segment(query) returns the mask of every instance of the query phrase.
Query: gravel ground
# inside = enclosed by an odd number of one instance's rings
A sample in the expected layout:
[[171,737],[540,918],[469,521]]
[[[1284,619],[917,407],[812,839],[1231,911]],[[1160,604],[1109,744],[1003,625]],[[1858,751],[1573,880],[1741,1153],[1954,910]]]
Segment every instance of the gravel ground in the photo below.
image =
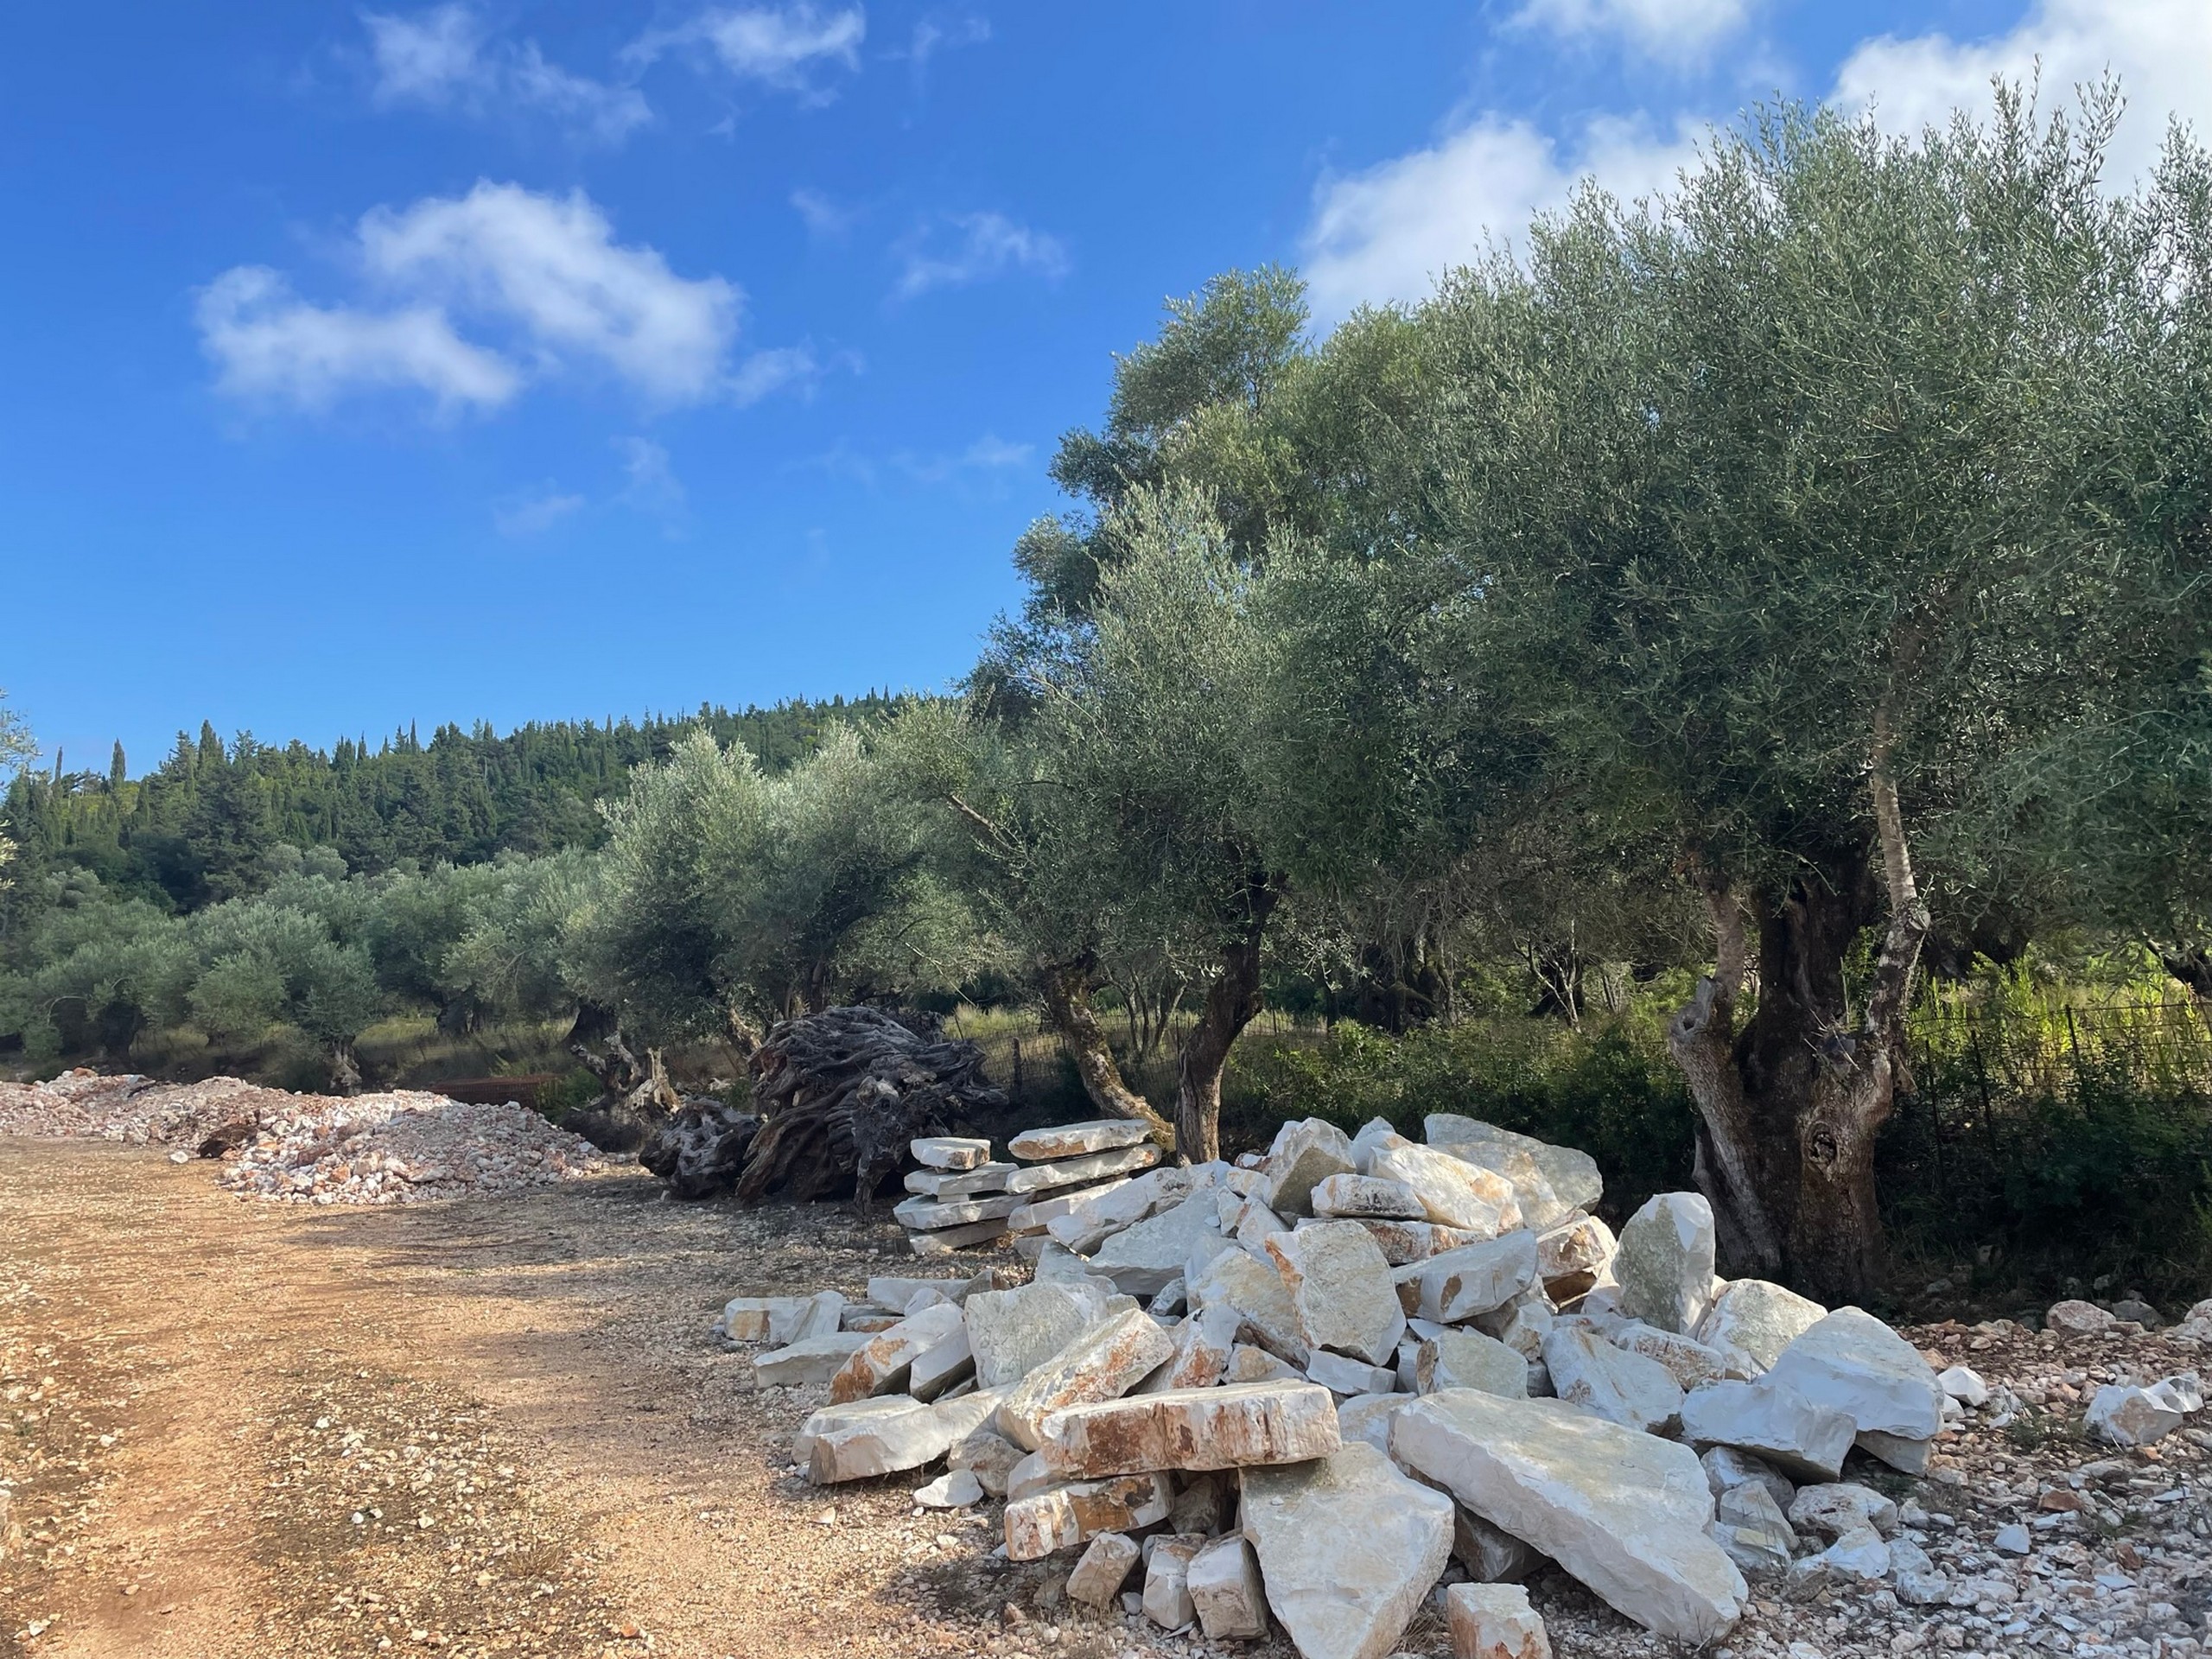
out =
[[[871,1273],[917,1271],[895,1225],[832,1206],[744,1210],[671,1203],[641,1174],[608,1173],[495,1198],[387,1208],[242,1205],[213,1185],[211,1167],[124,1144],[0,1139],[0,1486],[12,1490],[23,1544],[0,1561],[0,1655],[289,1659],[363,1654],[790,1656],[1105,1659],[1224,1650],[1066,1604],[1064,1560],[1010,1567],[995,1560],[996,1505],[967,1516],[916,1512],[911,1477],[820,1491],[791,1472],[788,1438],[823,1391],[754,1389],[749,1356],[709,1334],[728,1296],[839,1288],[857,1298]],[[2118,1452],[2078,1437],[2079,1404],[2100,1381],[2190,1370],[2212,1355],[2139,1329],[2061,1338],[2006,1326],[1922,1325],[1906,1333],[1942,1364],[1962,1361],[2007,1389],[1946,1441],[1929,1481],[1877,1478],[1956,1592],[1938,1606],[1901,1606],[1888,1586],[1815,1586],[1796,1599],[1769,1579],[1726,1652],[1809,1659],[1914,1653],[2199,1655],[2212,1596],[2212,1435],[2188,1428],[2149,1452]],[[1560,1656],[1673,1654],[1554,1573],[1531,1586]],[[1405,1637],[1407,1652],[1448,1653],[1441,1621],[1425,1614]],[[1993,1548],[1999,1526],[2030,1523],[2028,1558]],[[1267,1659],[1288,1653],[1278,1642],[1229,1649]]]

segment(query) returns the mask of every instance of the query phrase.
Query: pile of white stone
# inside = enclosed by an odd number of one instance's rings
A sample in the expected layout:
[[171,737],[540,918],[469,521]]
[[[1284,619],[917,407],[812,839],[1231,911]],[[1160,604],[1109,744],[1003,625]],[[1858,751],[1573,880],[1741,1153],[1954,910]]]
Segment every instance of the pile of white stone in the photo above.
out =
[[909,1197],[893,1209],[917,1255],[934,1255],[1014,1238],[1024,1255],[1033,1261],[1047,1236],[1047,1223],[1079,1202],[1089,1202],[1159,1162],[1147,1125],[1129,1120],[1103,1120],[1027,1131],[1008,1141],[1009,1161],[993,1160],[988,1140],[934,1136],[912,1141],[911,1153],[922,1167],[905,1178]]
[[352,1098],[301,1097],[296,1109],[264,1123],[224,1167],[218,1184],[246,1198],[303,1204],[388,1205],[518,1192],[598,1173],[606,1166],[595,1147],[516,1103],[496,1105],[460,1103],[433,1094],[399,1091]]
[[[823,1484],[946,1465],[915,1497],[942,1508],[1003,1499],[1004,1554],[1019,1561],[1070,1553],[1069,1595],[1221,1638],[1264,1635],[1271,1615],[1306,1659],[1382,1659],[1439,1586],[1459,1654],[1534,1659],[1550,1649],[1519,1583],[1548,1560],[1650,1631],[1700,1645],[1724,1637],[1747,1605],[1746,1575],[1788,1574],[1793,1589],[1835,1577],[1889,1579],[1909,1600],[1929,1565],[1893,1533],[1897,1505],[1840,1476],[1853,1452],[1912,1475],[1975,1389],[1970,1373],[1937,1375],[1905,1339],[1859,1308],[1827,1309],[1771,1282],[1717,1279],[1711,1211],[1695,1193],[1655,1198],[1615,1237],[1591,1212],[1602,1185],[1590,1158],[1459,1116],[1434,1116],[1420,1145],[1377,1120],[1352,1138],[1319,1119],[1286,1125],[1266,1157],[1126,1176],[1107,1188],[1048,1199],[1033,1283],[1003,1288],[1000,1278],[870,1281],[865,1306],[836,1295],[734,1300],[718,1327],[731,1339],[772,1344],[754,1363],[762,1386],[828,1386],[793,1447],[810,1478]],[[2144,1413],[2194,1408],[2183,1380],[2107,1414],[2129,1434],[2157,1427]],[[929,1231],[1014,1223],[1020,1207]]]
[[184,1084],[168,1084],[138,1074],[105,1074],[79,1067],[44,1082],[27,1084],[0,1083],[0,1133],[41,1138],[108,1140],[138,1145],[175,1145],[194,1148],[211,1135],[234,1133],[292,1096],[228,1076]]

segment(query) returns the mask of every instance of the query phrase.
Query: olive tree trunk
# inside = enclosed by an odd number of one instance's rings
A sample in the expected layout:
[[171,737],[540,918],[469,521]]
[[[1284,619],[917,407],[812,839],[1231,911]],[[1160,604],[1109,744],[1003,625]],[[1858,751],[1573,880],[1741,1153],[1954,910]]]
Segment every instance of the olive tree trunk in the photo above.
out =
[[[1758,936],[1757,1010],[1738,1027],[1736,1006],[1748,969],[1743,896],[1717,884],[1707,892],[1716,937],[1715,967],[1669,1025],[1669,1046],[1688,1082],[1699,1114],[1696,1180],[1713,1206],[1725,1273],[1789,1280],[1831,1304],[1863,1300],[1879,1287],[1885,1262],[1873,1169],[1876,1135],[1893,1109],[1904,1016],[1929,915],[1916,890],[1893,785],[1877,766],[1873,785],[1883,891],[1877,890],[1867,847],[1850,849],[1801,874],[1778,902],[1751,901]],[[1843,985],[1843,961],[1862,927],[1881,921],[1882,899],[1888,900],[1882,943],[1862,1014],[1853,1022]]]
[[1254,874],[1240,892],[1241,911],[1234,931],[1222,946],[1218,973],[1206,989],[1198,1019],[1179,1052],[1175,1139],[1178,1156],[1188,1163],[1208,1162],[1218,1157],[1222,1076],[1236,1038],[1262,1009],[1262,948],[1267,924],[1284,893],[1281,880],[1273,875]]
[[1048,1021],[1063,1040],[1092,1105],[1104,1116],[1145,1122],[1164,1144],[1173,1136],[1173,1126],[1126,1083],[1092,1001],[1095,967],[1087,958],[1076,961],[1039,963],[1036,974]]

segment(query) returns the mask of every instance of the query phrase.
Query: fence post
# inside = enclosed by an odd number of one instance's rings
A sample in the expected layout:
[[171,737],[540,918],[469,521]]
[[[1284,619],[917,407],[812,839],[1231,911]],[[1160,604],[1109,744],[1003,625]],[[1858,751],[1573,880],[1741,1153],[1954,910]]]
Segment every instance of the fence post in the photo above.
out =
[[1967,1020],[1971,1050],[1974,1058],[1980,1096],[1981,1101],[1984,1133],[1993,1160],[2002,1162],[1995,1132],[1990,1092],[1980,1039],[1978,1023],[1969,1015]]

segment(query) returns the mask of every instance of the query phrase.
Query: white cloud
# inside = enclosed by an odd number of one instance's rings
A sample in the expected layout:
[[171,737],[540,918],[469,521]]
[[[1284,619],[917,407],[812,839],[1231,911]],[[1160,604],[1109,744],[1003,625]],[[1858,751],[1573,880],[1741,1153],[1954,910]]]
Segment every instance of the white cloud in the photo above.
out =
[[219,387],[240,397],[322,408],[346,391],[365,388],[408,388],[429,391],[442,412],[461,406],[495,407],[514,397],[522,377],[505,359],[461,340],[441,308],[419,304],[380,313],[316,307],[295,297],[282,274],[264,267],[241,266],[225,272],[198,296],[197,315],[204,347],[217,365]]
[[615,448],[621,456],[626,483],[620,499],[627,505],[658,517],[667,518],[681,513],[689,498],[680,480],[675,474],[668,451],[663,445],[641,436],[624,436],[613,440]]
[[815,373],[814,358],[804,346],[764,351],[731,366],[742,295],[721,276],[679,277],[656,249],[617,244],[608,219],[581,191],[559,198],[486,181],[461,198],[428,198],[402,211],[373,209],[359,221],[358,259],[372,293],[370,303],[321,307],[297,300],[278,272],[240,266],[219,276],[199,298],[199,327],[226,391],[315,407],[349,390],[404,387],[427,391],[442,409],[505,404],[525,384],[581,372],[609,375],[660,407],[719,400],[746,404]]
[[1589,175],[1618,195],[1631,198],[1664,186],[1695,158],[1695,143],[1687,129],[1663,138],[1639,122],[1611,119],[1592,122],[1568,151],[1523,121],[1484,115],[1426,148],[1355,175],[1323,179],[1316,188],[1313,215],[1306,233],[1306,271],[1316,310],[1325,319],[1339,319],[1362,302],[1416,302],[1428,294],[1441,274],[1480,255],[1488,238],[1504,244],[1520,238],[1533,215],[1565,206],[1581,175]]
[[937,288],[957,286],[997,276],[1013,270],[1028,270],[1052,279],[1065,275],[1071,266],[1065,245],[1053,236],[1027,228],[995,212],[949,216],[944,223],[957,233],[949,245],[928,226],[906,239],[899,250],[904,264],[894,291],[899,297],[911,297]]
[[1568,40],[1586,41],[1611,37],[1644,56],[1681,66],[1703,60],[1722,42],[1744,27],[1754,9],[1754,0],[1527,0],[1512,21]]
[[494,524],[500,535],[512,538],[523,538],[542,534],[563,520],[582,510],[588,504],[584,495],[562,493],[550,482],[539,490],[519,496],[494,508]]
[[823,13],[804,3],[785,7],[709,8],[677,28],[650,31],[625,49],[625,60],[640,66],[651,64],[674,47],[702,49],[733,75],[771,87],[812,95],[817,92],[809,74],[818,66],[840,65],[849,71],[857,70],[866,31],[865,12],[859,6]]
[[2008,34],[1965,43],[1938,34],[1904,39],[1887,35],[1861,43],[1840,70],[1833,101],[1849,109],[1872,108],[1885,129],[1909,132],[1946,120],[1954,107],[1987,111],[1993,77],[2027,83],[2039,72],[2044,105],[2069,99],[2075,87],[2115,73],[2130,107],[2112,146],[2114,170],[2122,183],[2149,168],[2164,136],[2169,116],[2178,115],[2203,134],[2212,130],[2212,7],[2203,0],[2040,0]]
[[614,143],[652,119],[651,107],[634,87],[594,80],[548,62],[535,41],[518,46],[490,42],[487,25],[472,7],[456,2],[411,15],[364,13],[377,79],[375,96],[382,105],[413,104],[481,115],[505,109],[534,110],[550,114],[591,138]]
[[963,476],[987,479],[1027,465],[1035,451],[1031,444],[1010,442],[988,432],[959,453],[925,456],[902,451],[892,457],[894,465],[917,482],[938,485]]
[[791,206],[800,216],[810,235],[825,238],[836,238],[848,232],[859,217],[858,210],[842,206],[821,192],[804,188],[792,190],[788,199]]
[[989,21],[977,14],[966,14],[951,19],[935,15],[925,16],[914,25],[905,52],[890,54],[905,57],[912,66],[912,73],[918,88],[925,79],[930,60],[941,51],[987,43],[993,38]]

